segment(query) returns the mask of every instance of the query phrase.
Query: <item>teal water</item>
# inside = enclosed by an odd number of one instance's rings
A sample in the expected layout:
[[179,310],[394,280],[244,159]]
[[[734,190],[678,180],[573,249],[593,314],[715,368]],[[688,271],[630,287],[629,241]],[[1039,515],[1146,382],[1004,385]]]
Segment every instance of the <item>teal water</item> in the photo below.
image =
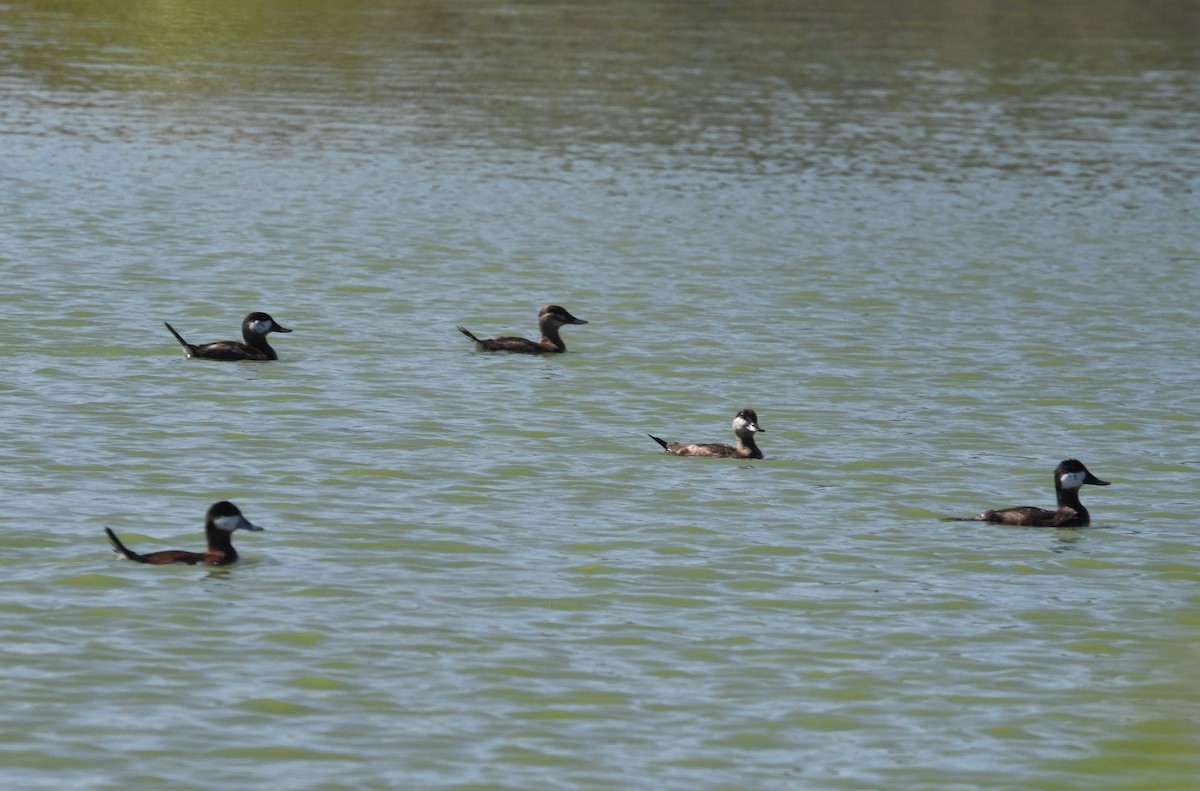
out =
[[[1195,534],[1200,145],[1196,12],[1189,3],[929,4],[691,4],[361,3],[11,3],[0,8],[0,261],[4,310],[0,312],[0,655],[0,780],[6,788],[655,788],[1191,789],[1200,770],[1197,747],[1200,560]],[[199,548],[204,509],[226,497],[266,531],[235,536],[244,560],[230,569],[152,568],[117,560],[102,537],[107,524],[136,549]],[[1005,505],[1051,505],[1053,465],[1074,455],[1113,486],[1084,490],[1094,524],[1082,530],[1023,530],[940,520]],[[232,337],[247,311],[265,309],[296,332],[277,337],[278,364],[185,361],[162,320],[196,342]],[[481,355],[454,328],[529,335],[544,303],[557,301],[590,323],[563,331],[570,353],[550,359]],[[667,457],[648,437],[727,442],[734,411],[757,408],[767,460],[749,463]]]

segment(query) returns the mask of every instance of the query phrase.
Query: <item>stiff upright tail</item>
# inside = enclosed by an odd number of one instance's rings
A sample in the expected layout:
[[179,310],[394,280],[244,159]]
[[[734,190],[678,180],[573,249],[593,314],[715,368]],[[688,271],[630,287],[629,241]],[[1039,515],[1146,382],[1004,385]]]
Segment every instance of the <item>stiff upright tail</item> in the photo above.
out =
[[112,546],[114,552],[122,555],[128,559],[137,562],[146,562],[141,556],[127,549],[111,529],[105,527],[105,532]]
[[475,336],[467,329],[460,325],[456,325],[456,328],[463,334],[469,338],[476,343],[482,345],[482,341]]
[[164,324],[186,351],[189,358],[193,355],[195,350],[193,346],[183,339],[181,335],[168,323],[164,321]]
[[647,435],[652,439],[659,444],[665,449],[669,449],[668,446],[668,442],[652,435]]

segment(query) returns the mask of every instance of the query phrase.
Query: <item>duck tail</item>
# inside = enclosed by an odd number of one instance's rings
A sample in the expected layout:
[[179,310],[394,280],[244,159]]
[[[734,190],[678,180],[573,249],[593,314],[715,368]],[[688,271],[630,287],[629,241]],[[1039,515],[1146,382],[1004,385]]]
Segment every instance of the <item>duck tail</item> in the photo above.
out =
[[456,328],[464,335],[469,338],[473,341],[478,344],[483,343],[476,336],[464,327],[460,325],[456,325]]
[[660,438],[656,437],[652,435],[647,435],[661,446],[665,449],[668,449],[668,442]]
[[183,347],[189,357],[193,356],[195,348],[185,340],[183,338],[170,324],[164,321],[166,327]]
[[122,555],[128,559],[137,562],[146,562],[141,556],[126,548],[111,529],[105,527],[105,532],[112,546],[114,552]]

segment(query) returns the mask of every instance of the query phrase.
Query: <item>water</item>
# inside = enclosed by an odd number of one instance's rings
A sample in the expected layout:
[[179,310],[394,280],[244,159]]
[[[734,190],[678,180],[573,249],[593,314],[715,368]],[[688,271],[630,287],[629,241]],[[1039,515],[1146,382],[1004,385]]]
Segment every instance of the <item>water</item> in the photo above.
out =
[[[0,388],[0,652],[0,778],[6,788],[655,788],[1193,788],[1197,773],[1199,557],[1194,512],[1200,152],[1196,13],[1190,3],[895,4],[406,3],[11,3],[0,8],[0,263],[4,272]],[[1074,455],[1113,486],[1083,492],[1095,521],[1085,530],[1018,530],[939,520],[1011,504],[1052,505],[1051,469]],[[203,510],[228,497],[267,531],[236,536],[242,562],[214,570],[134,566],[107,552],[103,524],[136,549],[199,548]],[[247,311],[265,309],[296,332],[277,338],[278,364],[185,361],[162,320],[197,342],[232,337]],[[485,334],[534,333],[537,308],[553,300],[591,323],[563,331],[571,353],[551,360],[475,354],[454,324]],[[759,410],[766,461],[743,463],[665,457],[648,437],[724,442],[739,406]]]

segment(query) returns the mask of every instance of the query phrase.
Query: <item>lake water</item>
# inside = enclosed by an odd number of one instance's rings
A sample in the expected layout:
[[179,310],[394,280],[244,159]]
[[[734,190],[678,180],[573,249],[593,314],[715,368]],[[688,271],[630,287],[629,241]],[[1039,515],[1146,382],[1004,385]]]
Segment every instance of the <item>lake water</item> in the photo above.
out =
[[[1194,789],[1200,772],[1200,560],[1196,513],[1200,248],[1200,15],[1194,2],[611,2],[38,2],[0,5],[0,356],[0,656],[0,786],[13,789]],[[265,532],[236,534],[243,561],[222,569],[138,566],[110,554],[101,529],[112,526],[133,549],[201,548],[204,509],[230,498]],[[1052,468],[1075,456],[1113,486],[1084,489],[1093,525],[1070,531],[941,521],[1011,504],[1053,505]],[[266,310],[295,332],[273,337],[280,362],[227,364],[184,359],[163,320],[195,343],[231,337],[250,310]],[[570,352],[550,359],[480,354],[458,333],[535,335],[537,309],[555,301],[591,323],[563,330]],[[757,408],[765,461],[671,458],[648,438],[729,442],[734,411]]]

